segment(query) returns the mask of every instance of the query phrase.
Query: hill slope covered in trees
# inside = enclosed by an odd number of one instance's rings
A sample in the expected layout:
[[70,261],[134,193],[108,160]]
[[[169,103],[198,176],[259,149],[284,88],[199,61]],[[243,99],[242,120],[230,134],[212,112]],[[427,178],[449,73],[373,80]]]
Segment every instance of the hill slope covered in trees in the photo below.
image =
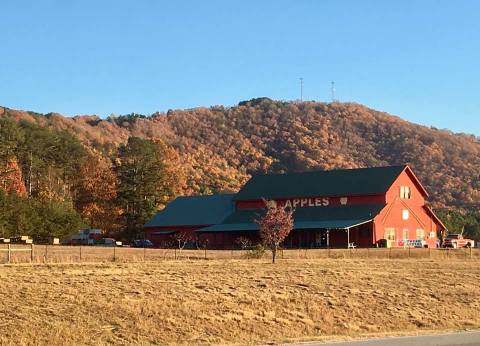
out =
[[238,189],[252,174],[264,172],[276,172],[405,164],[410,164],[431,194],[431,201],[434,206],[444,206],[480,203],[480,140],[474,136],[450,132],[413,124],[394,116],[352,103],[282,102],[261,98],[242,102],[238,106],[227,108],[221,106],[183,110],[171,110],[166,113],[155,113],[150,116],[138,115],[114,116],[104,119],[94,116],[79,116],[71,118],[52,113],[46,115],[0,108],[0,116],[50,127],[56,131],[64,130],[73,135],[89,148],[107,158],[111,158],[118,145],[126,142],[131,136],[162,141],[178,154],[178,164],[186,179],[180,193],[205,193]]
[[125,240],[138,237],[143,225],[156,211],[178,195],[197,194],[238,190],[251,175],[257,173],[410,164],[430,192],[432,205],[436,207],[457,207],[459,211],[443,210],[440,215],[452,231],[460,231],[464,227],[467,234],[480,241],[480,214],[477,209],[462,210],[462,206],[480,204],[480,143],[477,137],[412,124],[396,117],[355,104],[302,102],[298,103],[280,102],[262,98],[241,102],[238,106],[227,108],[221,106],[170,111],[149,116],[133,114],[102,119],[95,116],[64,117],[56,113],[43,114],[0,108],[0,238],[22,234],[40,237],[55,236],[64,237],[82,227],[102,228],[109,235]]

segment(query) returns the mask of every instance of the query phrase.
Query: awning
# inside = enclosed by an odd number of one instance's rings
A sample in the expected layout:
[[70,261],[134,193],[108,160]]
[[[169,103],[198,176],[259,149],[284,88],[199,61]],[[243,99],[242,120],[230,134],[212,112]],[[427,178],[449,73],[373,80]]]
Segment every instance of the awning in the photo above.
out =
[[[364,204],[360,205],[335,205],[319,207],[312,207],[296,208],[293,216],[294,220],[294,229],[345,229],[354,227],[372,221],[380,212],[385,206],[384,204],[377,204],[367,205]],[[259,226],[253,221],[261,218],[265,214],[265,209],[237,209],[222,221],[221,223],[200,229],[198,232],[204,233],[211,232],[234,231],[255,231],[259,230]]]
[[[319,221],[304,221],[294,222],[294,229],[346,229],[358,226],[372,221],[374,219],[368,219],[337,220]],[[254,223],[240,223],[232,224],[224,223],[203,228],[197,231],[199,233],[222,232],[245,231],[259,231],[259,226]]]

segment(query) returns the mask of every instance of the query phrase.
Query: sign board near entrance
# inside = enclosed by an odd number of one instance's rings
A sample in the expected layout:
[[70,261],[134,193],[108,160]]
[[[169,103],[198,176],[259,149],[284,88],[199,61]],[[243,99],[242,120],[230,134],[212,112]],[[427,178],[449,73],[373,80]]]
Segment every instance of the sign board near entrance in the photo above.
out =
[[423,240],[415,239],[405,239],[403,240],[399,240],[398,242],[398,246],[403,247],[424,247],[425,243]]

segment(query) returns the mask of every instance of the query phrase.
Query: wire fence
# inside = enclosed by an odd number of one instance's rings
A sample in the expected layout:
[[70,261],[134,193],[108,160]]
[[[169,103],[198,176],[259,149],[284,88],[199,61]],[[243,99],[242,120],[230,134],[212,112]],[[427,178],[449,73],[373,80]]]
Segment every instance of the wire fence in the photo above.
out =
[[[0,247],[0,263],[70,263],[93,262],[132,262],[178,260],[233,260],[255,258],[267,258],[271,255],[269,253],[256,250],[193,250],[111,247],[84,246],[37,245],[3,244]],[[289,249],[281,250],[278,254],[278,258],[288,260],[301,259],[409,259],[474,260],[480,260],[480,248],[444,249],[418,248],[357,248],[355,249]]]

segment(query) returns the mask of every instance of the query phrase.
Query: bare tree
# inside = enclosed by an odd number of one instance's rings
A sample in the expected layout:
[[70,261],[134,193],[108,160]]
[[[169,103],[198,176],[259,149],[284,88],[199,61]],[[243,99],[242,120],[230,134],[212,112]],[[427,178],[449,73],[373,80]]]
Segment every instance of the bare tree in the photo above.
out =
[[241,236],[235,239],[235,243],[241,248],[239,249],[246,250],[252,247],[252,241],[248,238],[243,236]]
[[186,245],[189,241],[193,241],[195,240],[195,236],[190,232],[186,231],[178,231],[173,234],[172,237],[177,243],[178,244],[178,248],[179,250],[183,250]]
[[282,206],[278,206],[276,202],[271,200],[265,200],[266,212],[262,218],[253,220],[260,226],[260,236],[265,246],[272,251],[272,263],[275,263],[276,255],[280,245],[290,233],[293,228],[294,223],[293,218],[293,210],[289,208],[287,209]]

